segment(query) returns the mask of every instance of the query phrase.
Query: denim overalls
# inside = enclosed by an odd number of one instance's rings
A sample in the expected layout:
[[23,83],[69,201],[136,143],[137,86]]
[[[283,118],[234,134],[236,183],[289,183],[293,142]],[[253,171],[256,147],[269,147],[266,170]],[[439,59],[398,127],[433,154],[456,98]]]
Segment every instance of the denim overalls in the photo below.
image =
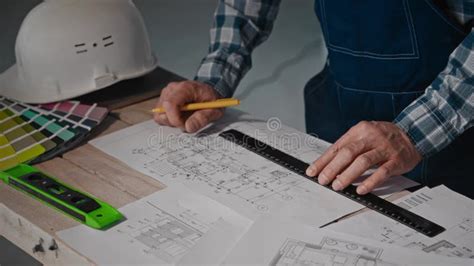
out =
[[[405,107],[418,98],[447,65],[449,55],[469,33],[469,29],[464,29],[435,4],[429,0],[316,0],[315,10],[321,24],[328,52],[328,61],[324,70],[309,81],[305,88],[305,111],[307,131],[333,143],[351,127],[362,120],[392,121]],[[433,156],[424,160],[412,171],[407,176],[421,183],[431,186],[443,184],[472,198],[474,194],[474,129],[471,128],[440,152]]]

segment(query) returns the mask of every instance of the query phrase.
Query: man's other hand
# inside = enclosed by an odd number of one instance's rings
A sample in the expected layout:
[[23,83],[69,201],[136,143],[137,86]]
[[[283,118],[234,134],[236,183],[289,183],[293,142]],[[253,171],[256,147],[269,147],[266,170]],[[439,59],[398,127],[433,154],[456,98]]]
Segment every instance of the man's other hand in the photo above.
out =
[[188,103],[214,101],[222,97],[210,86],[204,83],[193,81],[184,81],[182,82],[173,82],[167,85],[162,91],[159,100],[156,105],[156,107],[163,107],[166,112],[159,114],[158,113],[154,114],[154,120],[161,125],[165,125],[180,128],[189,133],[194,133],[212,122],[220,118],[224,113],[223,109],[207,109],[190,112],[188,111],[184,112],[179,109]]
[[335,143],[319,158],[310,165],[306,172],[307,175],[313,177],[318,175],[318,183],[325,185],[331,183],[334,190],[340,190],[353,183],[355,179],[362,175],[370,168],[377,166],[375,172],[360,184],[357,188],[357,193],[361,194],[365,194],[371,191],[390,177],[396,175],[401,175],[413,169],[422,159],[422,157],[405,133],[396,125],[389,122],[363,121],[354,126]]

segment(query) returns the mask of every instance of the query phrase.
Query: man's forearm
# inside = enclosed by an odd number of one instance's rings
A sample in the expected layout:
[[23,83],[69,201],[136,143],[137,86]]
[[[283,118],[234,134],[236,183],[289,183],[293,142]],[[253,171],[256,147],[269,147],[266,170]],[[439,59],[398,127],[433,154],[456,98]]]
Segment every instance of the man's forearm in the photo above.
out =
[[256,47],[267,39],[272,30],[273,24],[278,12],[280,0],[264,0],[254,1],[236,0],[232,1],[226,0],[220,0],[214,16],[214,23],[210,33],[210,40],[209,53],[203,60],[194,79],[208,84],[215,88],[219,94],[224,97],[230,97],[234,92],[240,81],[252,65],[251,54]]
[[439,151],[448,145],[457,137],[473,125],[474,121],[474,31],[471,32],[456,50],[450,56],[447,67],[440,74],[422,96],[410,105],[395,119],[395,123],[404,130],[411,139],[420,153],[426,158]]

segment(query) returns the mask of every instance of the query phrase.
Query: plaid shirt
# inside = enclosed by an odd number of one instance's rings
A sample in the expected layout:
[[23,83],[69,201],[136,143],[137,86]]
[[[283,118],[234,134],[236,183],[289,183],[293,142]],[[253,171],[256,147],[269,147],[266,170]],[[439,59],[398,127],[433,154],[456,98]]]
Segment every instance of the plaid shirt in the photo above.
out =
[[[474,124],[474,28],[461,44],[451,54],[447,66],[419,98],[400,113],[394,122],[406,132],[422,155],[426,158],[442,149]],[[271,31],[278,12],[280,0],[220,0],[215,13],[214,24],[210,32],[211,41],[208,54],[203,60],[195,79],[213,86],[219,94],[225,97],[230,97],[237,87],[240,81],[251,67],[252,63],[251,55],[253,50],[260,44],[267,39]],[[450,12],[462,25],[474,25],[474,3],[470,0],[445,0]]]

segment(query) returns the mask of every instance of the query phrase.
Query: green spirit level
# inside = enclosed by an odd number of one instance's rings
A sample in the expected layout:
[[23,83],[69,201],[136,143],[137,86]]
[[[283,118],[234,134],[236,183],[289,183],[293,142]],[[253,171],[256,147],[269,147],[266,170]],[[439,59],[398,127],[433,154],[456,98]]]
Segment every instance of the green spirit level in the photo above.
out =
[[78,221],[96,229],[105,229],[124,219],[122,214],[108,204],[75,189],[41,172],[37,169],[28,165],[21,164],[4,172],[0,172],[0,180],[13,187],[60,211]]

